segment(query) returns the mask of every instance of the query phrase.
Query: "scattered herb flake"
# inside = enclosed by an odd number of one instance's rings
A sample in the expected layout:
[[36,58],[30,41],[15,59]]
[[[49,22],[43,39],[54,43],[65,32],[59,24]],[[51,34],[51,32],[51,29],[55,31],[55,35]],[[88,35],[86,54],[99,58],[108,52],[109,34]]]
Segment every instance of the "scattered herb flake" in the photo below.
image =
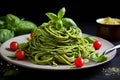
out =
[[106,68],[102,68],[104,69],[102,70],[105,76],[111,76],[116,75],[120,76],[120,68],[116,67],[110,67]]

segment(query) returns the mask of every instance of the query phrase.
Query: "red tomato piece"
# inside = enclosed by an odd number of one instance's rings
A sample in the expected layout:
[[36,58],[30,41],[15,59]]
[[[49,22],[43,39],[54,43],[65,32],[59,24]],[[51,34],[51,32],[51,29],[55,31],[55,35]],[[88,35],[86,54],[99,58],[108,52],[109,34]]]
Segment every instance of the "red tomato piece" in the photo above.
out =
[[31,39],[33,37],[34,33],[35,32],[31,32],[30,35]]
[[20,60],[24,59],[25,57],[25,52],[22,50],[18,50],[15,55],[16,55],[16,58]]
[[83,66],[84,64],[85,63],[83,58],[79,57],[77,58],[76,58],[74,62],[75,66],[79,68]]
[[17,50],[19,45],[18,42],[14,41],[10,43],[10,48],[11,50],[16,51]]
[[93,42],[93,45],[96,50],[100,49],[102,45],[102,43],[98,40],[97,40]]

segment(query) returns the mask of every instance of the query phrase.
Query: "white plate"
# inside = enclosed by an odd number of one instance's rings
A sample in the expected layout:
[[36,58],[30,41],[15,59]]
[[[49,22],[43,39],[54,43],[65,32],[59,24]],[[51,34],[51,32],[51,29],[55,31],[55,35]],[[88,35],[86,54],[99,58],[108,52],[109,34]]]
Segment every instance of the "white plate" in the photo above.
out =
[[[31,62],[27,60],[18,60],[12,59],[6,56],[9,56],[14,54],[16,53],[8,50],[6,49],[10,47],[9,46],[10,42],[15,41],[19,42],[17,43],[27,42],[27,38],[29,37],[29,34],[25,34],[27,35],[23,35],[15,37],[9,40],[8,40],[1,45],[0,51],[2,58],[9,62],[14,64],[17,65],[24,67],[35,69],[39,69],[54,70],[68,70],[81,69],[93,67],[103,64],[111,60],[115,57],[116,53],[116,50],[115,50],[105,56],[109,57],[107,58],[109,59],[105,61],[100,63],[94,63],[92,62],[84,65],[83,67],[79,68],[72,67],[68,65],[58,65],[57,67],[49,65],[38,65]],[[103,44],[102,47],[97,51],[100,53],[101,53],[105,50],[114,46],[112,43],[102,38],[98,37],[98,38],[102,43]],[[89,34],[83,34],[83,36],[87,36]]]

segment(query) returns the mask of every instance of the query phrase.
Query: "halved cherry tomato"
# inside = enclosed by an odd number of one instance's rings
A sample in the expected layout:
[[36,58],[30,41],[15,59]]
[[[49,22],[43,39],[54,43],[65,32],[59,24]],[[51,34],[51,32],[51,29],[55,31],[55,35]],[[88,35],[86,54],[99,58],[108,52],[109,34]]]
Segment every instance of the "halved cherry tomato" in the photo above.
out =
[[22,50],[17,50],[15,56],[16,54],[16,58],[20,60],[24,59],[25,57],[25,52]]
[[74,63],[77,68],[78,66],[78,68],[83,66],[84,64],[85,63],[83,58],[79,57],[75,59]]
[[17,50],[19,45],[18,42],[14,41],[10,43],[10,48],[11,50],[16,51]]
[[98,40],[97,40],[93,42],[93,45],[96,50],[100,49],[102,45],[102,43]]

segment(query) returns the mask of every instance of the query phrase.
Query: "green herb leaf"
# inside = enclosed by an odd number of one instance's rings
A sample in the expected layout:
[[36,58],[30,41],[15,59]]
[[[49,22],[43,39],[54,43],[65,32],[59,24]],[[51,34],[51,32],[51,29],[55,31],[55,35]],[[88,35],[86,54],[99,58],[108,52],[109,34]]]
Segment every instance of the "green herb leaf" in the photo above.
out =
[[56,14],[50,12],[46,13],[46,14],[49,18],[50,19],[54,21],[58,20],[58,18]]
[[3,42],[9,39],[14,37],[14,32],[7,29],[0,29],[0,42]]
[[71,26],[75,28],[78,26],[76,24],[72,19],[68,18],[62,18],[62,20],[63,24],[67,26]]
[[107,57],[104,55],[99,55],[99,53],[97,52],[95,53],[91,53],[89,56],[91,59],[96,60],[99,62],[102,62],[107,60]]
[[86,36],[85,39],[86,39],[91,43],[92,43],[99,38],[92,36]]
[[99,62],[102,62],[107,60],[107,57],[103,55],[100,56],[95,59]]
[[13,59],[16,59],[16,56],[14,55],[10,55],[12,56],[6,56]]
[[6,17],[6,25],[9,30],[13,30],[14,32],[14,30],[19,23],[20,22],[20,18],[12,14],[7,14]]
[[34,31],[37,27],[37,25],[30,21],[25,20],[21,20],[20,22],[16,27],[14,33],[15,31],[15,36],[29,33]]
[[7,71],[3,74],[4,77],[9,76],[14,76],[19,74],[21,72],[19,70],[11,69]]
[[65,14],[65,8],[64,7],[60,9],[58,13],[58,18],[61,19]]
[[7,14],[6,17],[6,21],[9,23],[13,23],[18,24],[20,22],[20,18],[15,15],[11,14]]
[[19,44],[19,49],[21,49],[21,50],[28,45],[27,44],[27,43],[24,42]]
[[57,29],[62,29],[60,28],[64,25],[63,24],[61,20],[57,20],[56,25]]
[[99,57],[98,52],[94,53],[92,53],[88,56],[93,59],[94,59]]
[[0,19],[0,29],[5,29],[6,27],[6,16],[1,16]]

